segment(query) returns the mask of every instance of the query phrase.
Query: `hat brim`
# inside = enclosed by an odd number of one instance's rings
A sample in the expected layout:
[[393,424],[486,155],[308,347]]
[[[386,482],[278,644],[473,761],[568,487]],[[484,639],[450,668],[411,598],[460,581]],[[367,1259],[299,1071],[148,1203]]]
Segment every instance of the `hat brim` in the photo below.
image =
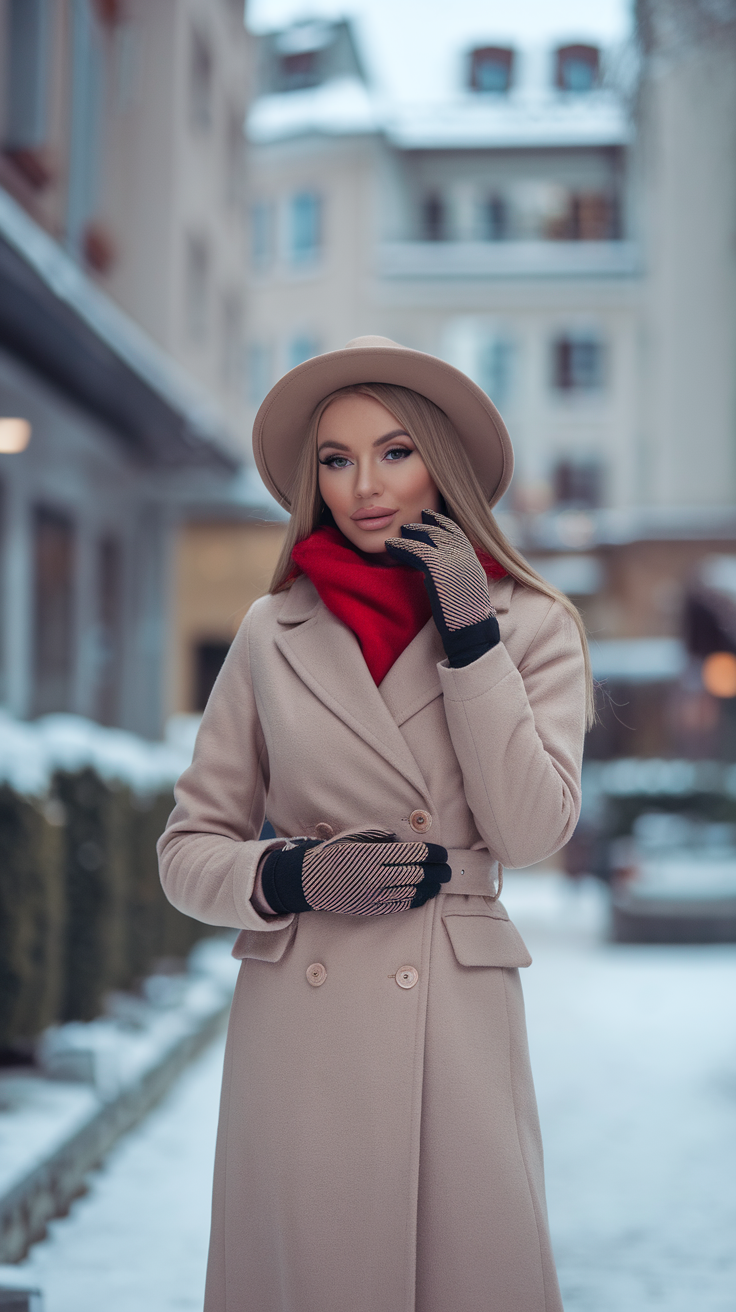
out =
[[381,345],[361,345],[365,338],[342,349],[311,358],[290,371],[272,388],[258,411],[253,428],[253,448],[256,465],[265,485],[283,508],[291,509],[288,491],[312,414],[321,400],[335,390],[362,383],[384,383],[405,387],[424,395],[442,409],[453,424],[485,496],[492,507],[509,487],[513,471],[513,453],[510,438],[499,412],[485,392],[460,371],[439,358],[391,343],[386,338],[371,339]]

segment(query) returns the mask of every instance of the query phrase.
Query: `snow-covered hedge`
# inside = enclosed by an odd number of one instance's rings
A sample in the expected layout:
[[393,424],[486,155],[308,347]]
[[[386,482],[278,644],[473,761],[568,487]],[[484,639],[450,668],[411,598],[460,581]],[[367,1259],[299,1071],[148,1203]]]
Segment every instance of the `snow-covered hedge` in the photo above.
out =
[[191,726],[187,722],[174,725],[168,743],[156,744],[70,716],[53,716],[25,725],[4,716],[0,720],[0,1048],[30,1040],[54,1021],[89,1020],[100,1013],[109,990],[131,988],[162,959],[183,958],[208,928],[174,910],[164,898],[158,879],[155,846],[173,803],[172,784],[191,757]]

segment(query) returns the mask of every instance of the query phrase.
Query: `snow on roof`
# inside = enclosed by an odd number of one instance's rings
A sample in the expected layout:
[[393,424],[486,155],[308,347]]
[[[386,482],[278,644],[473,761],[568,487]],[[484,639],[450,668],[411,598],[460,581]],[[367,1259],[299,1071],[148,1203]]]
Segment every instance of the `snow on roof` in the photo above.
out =
[[[383,124],[389,138],[402,148],[476,147],[521,145],[620,144],[629,139],[625,108],[617,91],[605,88],[584,94],[560,93],[553,85],[553,52],[562,44],[583,43],[621,51],[630,36],[632,24],[628,0],[558,0],[519,0],[512,6],[493,0],[458,0],[452,5],[436,0],[251,0],[248,9],[248,25],[257,35],[277,31],[310,19],[350,20],[368,78],[368,89],[356,77],[304,91],[291,91],[257,99],[248,124],[252,139],[261,142],[306,131],[341,133],[374,131]],[[505,95],[479,95],[466,89],[467,54],[475,47],[494,44],[513,46],[515,53],[513,88]]]

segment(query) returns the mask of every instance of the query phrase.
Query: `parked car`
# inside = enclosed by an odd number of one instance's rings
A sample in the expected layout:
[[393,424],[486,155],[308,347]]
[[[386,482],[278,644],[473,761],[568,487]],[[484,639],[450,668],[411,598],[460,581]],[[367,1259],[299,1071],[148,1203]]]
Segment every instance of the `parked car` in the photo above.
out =
[[611,880],[612,936],[617,942],[708,943],[736,941],[736,824],[716,822],[685,814],[652,811],[641,813],[633,823],[631,834],[611,840],[609,855]]

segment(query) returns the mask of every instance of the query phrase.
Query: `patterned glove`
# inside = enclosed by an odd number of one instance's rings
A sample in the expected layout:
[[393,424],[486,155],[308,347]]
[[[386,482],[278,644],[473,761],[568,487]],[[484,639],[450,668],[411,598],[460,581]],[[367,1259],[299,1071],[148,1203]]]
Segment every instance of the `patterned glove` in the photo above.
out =
[[356,915],[381,915],[421,906],[439,892],[441,885],[452,877],[445,848],[421,841],[399,842],[394,834],[381,830],[367,830],[324,842],[308,839],[294,839],[284,848],[269,852],[262,869],[262,888],[265,899],[276,914],[317,910]]
[[402,525],[401,537],[386,539],[386,549],[396,560],[422,571],[431,604],[433,617],[451,666],[457,668],[470,664],[499,643],[500,635],[497,619],[489,599],[486,574],[465,534],[452,520],[435,511],[422,511],[422,524]]

